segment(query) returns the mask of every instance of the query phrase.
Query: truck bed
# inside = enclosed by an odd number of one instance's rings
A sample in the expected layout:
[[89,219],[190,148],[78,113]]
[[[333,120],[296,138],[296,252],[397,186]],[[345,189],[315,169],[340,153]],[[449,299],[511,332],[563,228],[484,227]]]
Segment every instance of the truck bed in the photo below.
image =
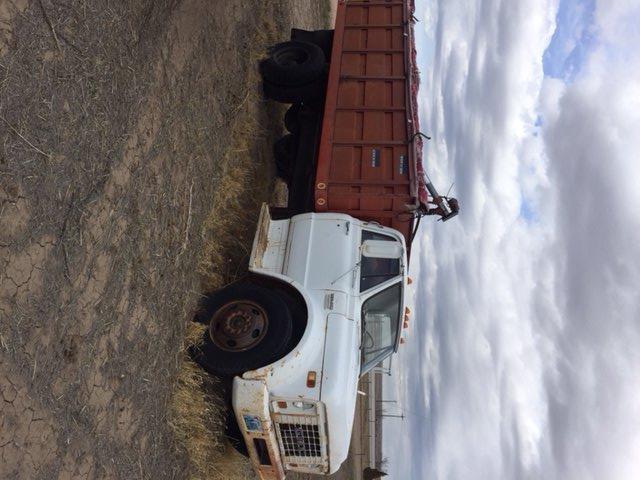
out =
[[421,140],[415,138],[418,130],[415,97],[418,76],[413,60],[412,1],[341,1],[338,7],[317,163],[313,198],[315,211],[338,211],[394,228],[402,232],[409,243],[414,221],[406,205],[417,205],[423,198],[423,185],[419,177]]

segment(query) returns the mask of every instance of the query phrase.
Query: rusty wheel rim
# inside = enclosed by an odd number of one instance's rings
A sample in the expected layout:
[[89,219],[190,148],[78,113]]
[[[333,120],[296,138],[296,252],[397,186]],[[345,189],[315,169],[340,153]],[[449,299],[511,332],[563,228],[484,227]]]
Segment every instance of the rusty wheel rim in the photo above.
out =
[[268,326],[268,317],[264,309],[255,302],[248,300],[240,300],[227,303],[218,310],[213,316],[209,326],[210,337],[215,345],[225,351],[236,352],[248,350],[257,345],[265,336]]

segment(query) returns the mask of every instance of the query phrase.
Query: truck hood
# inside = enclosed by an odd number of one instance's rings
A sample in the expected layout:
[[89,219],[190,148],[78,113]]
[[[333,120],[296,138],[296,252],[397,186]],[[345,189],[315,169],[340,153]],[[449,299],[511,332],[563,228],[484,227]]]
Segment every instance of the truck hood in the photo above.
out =
[[347,458],[351,439],[357,395],[358,381],[360,365],[359,340],[357,323],[340,314],[328,314],[323,367],[321,393],[320,398],[326,407],[327,428],[329,440],[330,473],[334,473]]

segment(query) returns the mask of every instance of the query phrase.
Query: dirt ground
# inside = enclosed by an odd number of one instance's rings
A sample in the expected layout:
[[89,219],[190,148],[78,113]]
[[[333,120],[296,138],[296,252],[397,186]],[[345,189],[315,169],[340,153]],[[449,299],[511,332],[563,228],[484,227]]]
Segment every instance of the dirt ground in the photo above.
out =
[[[0,0],[0,407],[0,479],[130,479],[249,478],[244,469],[233,468],[233,475],[206,463],[208,452],[194,460],[189,421],[181,416],[190,400],[186,387],[216,389],[184,360],[185,332],[201,295],[242,273],[260,203],[269,197],[273,184],[271,142],[281,134],[282,107],[263,101],[256,69],[267,45],[286,38],[289,27],[322,28],[329,24],[329,2],[313,0],[144,0],[115,2],[107,0]],[[194,400],[193,409],[199,416],[216,415]]]

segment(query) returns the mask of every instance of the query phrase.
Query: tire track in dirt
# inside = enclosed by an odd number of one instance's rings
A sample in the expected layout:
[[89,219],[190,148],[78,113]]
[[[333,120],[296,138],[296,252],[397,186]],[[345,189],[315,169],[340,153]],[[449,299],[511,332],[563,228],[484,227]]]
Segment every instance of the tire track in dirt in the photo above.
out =
[[13,374],[4,361],[0,360],[0,388],[1,392],[0,415],[0,448],[2,469],[6,479],[20,475],[24,478],[35,478],[39,465],[48,461],[57,453],[57,435],[55,431],[55,423],[48,412],[29,396],[28,386],[20,376]]
[[0,59],[9,51],[13,42],[13,20],[16,15],[23,12],[27,6],[27,0],[13,0],[0,2]]
[[[53,478],[57,469],[60,478],[95,478],[120,476],[109,458],[117,451],[124,457],[121,445],[130,444],[140,429],[138,419],[145,416],[138,405],[126,395],[125,374],[116,375],[108,364],[124,343],[133,344],[141,330],[152,335],[158,333],[157,325],[147,329],[143,326],[151,317],[140,295],[129,295],[133,274],[128,271],[120,288],[113,292],[113,273],[117,268],[119,247],[127,242],[126,234],[136,218],[123,212],[125,202],[136,176],[140,175],[141,163],[148,158],[158,160],[159,156],[149,155],[158,134],[162,112],[159,98],[168,81],[181,75],[206,17],[196,13],[204,2],[185,2],[169,16],[164,52],[159,52],[147,96],[140,102],[139,115],[125,143],[121,159],[113,164],[100,196],[84,206],[70,205],[81,210],[78,231],[79,254],[67,253],[72,249],[65,245],[66,219],[59,239],[49,234],[33,239],[31,203],[34,199],[24,192],[20,183],[2,183],[1,229],[2,267],[0,274],[0,312],[17,320],[22,309],[29,310],[42,292],[43,274],[52,263],[60,262],[59,254],[63,253],[68,286],[58,289],[57,309],[65,318],[55,326],[37,325],[37,333],[27,331],[14,335],[5,331],[7,317],[3,318],[2,341],[4,350],[22,351],[18,356],[21,364],[2,362],[3,409],[2,464],[0,471],[1,478]],[[52,411],[65,409],[64,416],[71,417],[72,424],[63,427],[27,396],[33,388],[51,392],[54,399]],[[112,314],[111,324],[102,329],[106,313],[99,308],[104,296],[119,297],[118,308]],[[45,360],[57,351],[61,351],[62,362],[53,369],[44,362],[38,365],[38,353]],[[50,387],[38,384],[42,367],[56,371]],[[143,433],[136,438],[137,450],[141,452],[153,447],[149,436]],[[129,458],[127,463],[135,468],[126,468],[143,474],[139,459]],[[144,235],[136,250],[149,251],[150,237]],[[36,442],[32,435],[39,430],[43,433]],[[95,457],[85,451],[106,451]],[[33,366],[31,378],[25,375]]]
[[[145,98],[140,102],[141,108],[132,133],[128,138],[121,161],[115,165],[104,187],[104,193],[91,208],[85,228],[89,236],[85,262],[79,280],[74,286],[79,295],[78,302],[82,309],[82,323],[76,334],[80,336],[87,334],[97,320],[92,312],[109,282],[112,263],[110,255],[99,248],[101,238],[110,225],[112,242],[118,244],[126,241],[124,234],[129,227],[123,217],[114,216],[114,207],[119,199],[131,186],[132,177],[145,159],[152,161],[143,167],[158,175],[162,166],[166,161],[166,155],[149,156],[161,128],[162,106],[159,100],[162,96],[162,91],[182,75],[186,63],[206,22],[206,16],[201,15],[205,2],[199,1],[182,2],[169,18],[167,47],[154,68],[152,87]],[[87,376],[86,391],[88,396],[85,401],[88,408],[94,411],[95,431],[106,436],[115,435],[121,443],[129,444],[140,427],[138,419],[144,416],[144,412],[130,400],[117,395],[121,382],[117,377],[105,378],[106,359],[120,351],[123,343],[134,344],[138,335],[152,336],[158,333],[156,324],[149,321],[151,315],[144,300],[139,296],[132,298],[126,295],[130,288],[131,274],[125,277],[122,286],[122,295],[115,312],[116,316],[108,334],[98,340],[95,352],[96,360]],[[137,247],[139,251],[148,251],[152,248],[150,236],[143,236]],[[147,437],[143,437],[142,443],[148,442]]]

